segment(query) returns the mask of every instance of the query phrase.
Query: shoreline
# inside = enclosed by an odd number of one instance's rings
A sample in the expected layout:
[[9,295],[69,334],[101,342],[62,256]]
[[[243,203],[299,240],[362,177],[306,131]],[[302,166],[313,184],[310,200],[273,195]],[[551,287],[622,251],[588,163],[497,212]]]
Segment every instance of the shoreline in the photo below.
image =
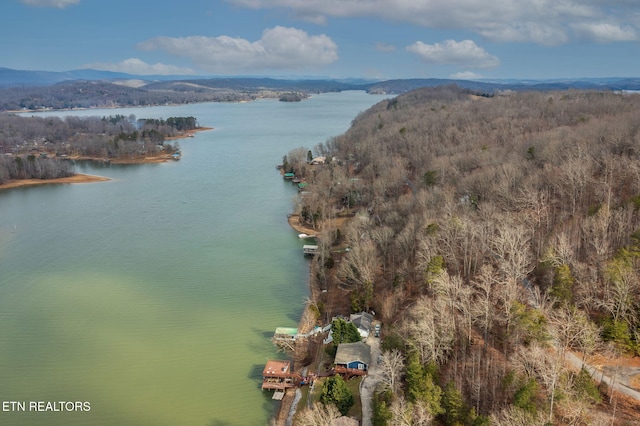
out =
[[[270,425],[277,426],[285,426],[290,419],[291,411],[296,398],[295,397],[296,389],[291,388],[285,391],[284,397],[280,402],[279,407],[275,411],[270,422]],[[295,214],[290,214],[287,218],[288,223],[291,228],[298,233],[315,234],[319,232],[313,229],[301,225],[299,221],[299,215]],[[298,329],[302,328],[307,308],[306,306],[300,317],[298,324]],[[313,283],[310,279],[309,286],[310,293],[313,293]],[[295,351],[292,356],[295,358]]]
[[295,214],[290,214],[287,219],[290,226],[293,230],[299,233],[304,233],[308,235],[314,235],[319,233],[319,231],[313,229],[300,224],[299,215]]
[[94,175],[80,174],[75,174],[75,175],[67,177],[52,179],[17,179],[9,180],[2,184],[0,184],[0,190],[16,188],[26,186],[31,186],[49,184],[61,184],[84,183],[92,183],[110,181],[111,179],[106,177]]
[[[293,408],[298,402],[295,396],[299,389],[295,388],[289,388],[285,393],[285,397],[281,400],[279,408],[275,412],[271,420],[271,424],[275,426],[285,426],[293,423],[293,417],[297,411]],[[298,233],[304,233],[310,235],[319,235],[327,223],[323,223],[318,230],[302,225],[298,214],[290,214],[287,218],[288,223],[291,228]],[[309,313],[308,306],[305,306],[298,323],[298,330],[309,330]],[[309,294],[314,300],[318,294],[318,289],[315,285],[312,274],[312,266],[309,266]],[[328,225],[335,227],[342,227],[350,217],[342,217],[340,218],[335,218],[329,221]],[[301,357],[297,350],[307,350],[297,347],[291,355],[294,360]]]
[[[338,229],[343,229],[347,222],[353,218],[354,214],[342,214],[318,225],[318,229],[314,229],[300,223],[300,216],[297,214],[289,214],[287,217],[288,224],[297,233],[304,233],[310,235],[316,235],[317,239],[324,230],[335,228]],[[279,426],[285,426],[293,421],[296,411],[293,406],[298,402],[295,397],[296,389],[292,388],[287,390],[284,397],[281,402],[279,407],[274,413],[271,420],[270,425]],[[313,275],[313,263],[309,267],[309,295],[312,300],[317,300],[320,295],[320,288],[318,287]],[[309,330],[309,316],[310,312],[307,304],[300,316],[298,323],[298,330]],[[291,355],[293,360],[305,358],[299,351],[306,351],[308,348],[297,347]],[[314,362],[318,361],[314,354]]]

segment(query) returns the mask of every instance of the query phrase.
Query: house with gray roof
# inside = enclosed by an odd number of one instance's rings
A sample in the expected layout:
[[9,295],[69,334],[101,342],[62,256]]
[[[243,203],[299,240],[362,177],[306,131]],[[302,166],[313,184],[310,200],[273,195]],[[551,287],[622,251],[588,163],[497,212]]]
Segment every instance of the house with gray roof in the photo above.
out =
[[348,369],[367,371],[371,361],[371,355],[370,348],[365,342],[358,342],[354,343],[343,343],[338,346],[335,358],[336,367],[340,367]]
[[371,332],[372,329],[373,315],[372,315],[364,311],[356,314],[351,314],[349,320],[358,328],[360,335],[363,339],[367,338]]

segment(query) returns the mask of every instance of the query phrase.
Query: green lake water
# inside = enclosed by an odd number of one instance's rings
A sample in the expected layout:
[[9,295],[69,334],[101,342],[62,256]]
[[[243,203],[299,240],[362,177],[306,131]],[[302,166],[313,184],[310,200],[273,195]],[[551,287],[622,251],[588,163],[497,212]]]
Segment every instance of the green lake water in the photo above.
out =
[[[265,425],[279,406],[259,390],[263,365],[269,359],[284,356],[276,352],[269,338],[277,326],[296,326],[308,289],[308,262],[301,253],[303,243],[285,221],[297,191],[274,168],[288,151],[299,146],[311,147],[345,131],[354,117],[384,97],[357,92],[318,95],[297,104],[269,100],[230,104],[214,103],[168,107],[81,111],[72,115],[135,114],[137,118],[167,118],[171,116],[196,116],[200,125],[216,128],[179,141],[184,155],[180,161],[158,164],[101,167],[77,164],[77,172],[106,176],[112,180],[104,183],[38,186],[0,191],[0,425]],[[31,411],[30,403],[39,402],[86,401],[91,411]]]

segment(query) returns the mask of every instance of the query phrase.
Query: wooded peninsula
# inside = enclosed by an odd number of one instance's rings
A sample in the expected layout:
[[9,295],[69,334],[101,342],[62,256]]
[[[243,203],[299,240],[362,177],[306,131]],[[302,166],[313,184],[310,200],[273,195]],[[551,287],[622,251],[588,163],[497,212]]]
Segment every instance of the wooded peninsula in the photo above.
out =
[[166,119],[136,119],[135,115],[127,116],[119,115],[104,117],[24,117],[13,114],[0,114],[0,185],[9,180],[41,179],[46,180],[69,177],[75,174],[72,160],[91,160],[109,163],[140,163],[152,161],[162,161],[172,158],[179,158],[180,148],[178,142],[170,143],[169,139],[186,136],[199,128],[197,121],[194,117],[170,117]]
[[[381,102],[357,116],[348,132],[312,148],[303,146],[286,154],[283,167],[306,183],[293,212],[319,235],[317,252],[312,261],[312,290],[306,313],[310,326],[327,324],[335,316],[369,310],[382,322],[381,378],[373,400],[373,425],[531,425],[564,424],[585,425],[636,424],[640,407],[638,401],[616,390],[619,383],[638,390],[638,377],[628,373],[640,353],[640,96],[606,91],[505,92],[491,96],[480,96],[475,92],[453,86],[420,89]],[[296,424],[311,424],[337,411],[319,402],[301,413]],[[295,359],[299,367],[310,363],[318,349],[312,345]],[[334,226],[337,218],[350,218],[342,227]]]

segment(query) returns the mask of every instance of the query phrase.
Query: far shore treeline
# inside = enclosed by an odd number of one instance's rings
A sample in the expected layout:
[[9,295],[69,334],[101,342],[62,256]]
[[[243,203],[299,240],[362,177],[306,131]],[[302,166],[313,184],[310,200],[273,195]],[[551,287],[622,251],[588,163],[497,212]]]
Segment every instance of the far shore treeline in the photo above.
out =
[[12,114],[2,114],[0,118],[0,184],[12,179],[54,179],[74,175],[73,163],[69,159],[99,160],[105,162],[115,161],[138,162],[150,157],[168,156],[179,150],[179,144],[166,142],[166,139],[180,136],[184,133],[198,128],[197,120],[193,117],[171,117],[166,119],[138,119],[133,115],[117,115],[105,117],[24,117]]

